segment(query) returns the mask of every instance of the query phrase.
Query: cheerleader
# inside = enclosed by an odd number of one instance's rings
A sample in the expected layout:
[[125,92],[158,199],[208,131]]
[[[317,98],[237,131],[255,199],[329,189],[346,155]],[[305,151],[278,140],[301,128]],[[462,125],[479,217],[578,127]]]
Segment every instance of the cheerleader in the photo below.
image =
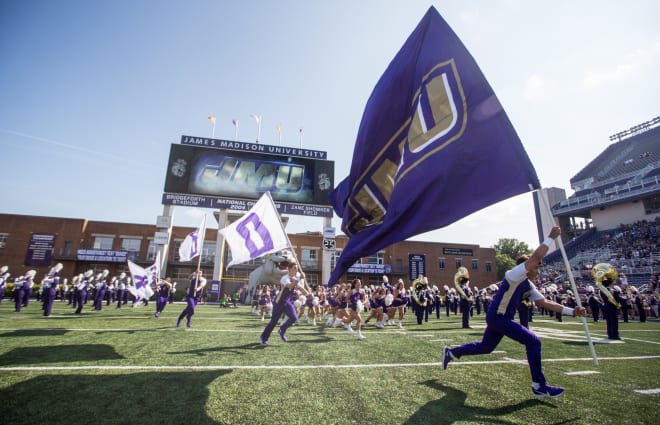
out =
[[168,302],[169,293],[170,293],[172,286],[170,277],[166,277],[166,280],[160,280],[157,287],[156,307],[156,311],[154,315],[155,318],[159,318],[160,315],[164,309]]
[[315,326],[317,326],[316,317],[321,315],[321,304],[324,300],[324,289],[322,285],[317,285],[314,292],[312,296],[307,298],[307,305],[309,317],[308,318],[308,322]]
[[329,318],[327,324],[332,327],[336,327],[342,321],[345,316],[345,311],[342,305],[342,301],[344,294],[344,283],[340,283],[333,286],[331,294],[328,296],[329,310]]
[[389,324],[394,325],[393,319],[398,311],[398,321],[397,325],[401,330],[403,327],[402,323],[406,305],[407,305],[409,300],[403,280],[399,279],[396,285],[392,294],[393,295],[393,299],[391,304],[388,308]]
[[343,321],[346,328],[351,334],[353,331],[350,325],[354,320],[356,322],[357,334],[357,340],[363,340],[365,339],[361,332],[362,321],[361,314],[364,308],[364,304],[367,300],[365,292],[362,288],[360,279],[354,279],[351,284],[351,291],[348,296],[346,312],[346,316]]
[[375,327],[380,328],[384,328],[383,322],[383,313],[385,293],[385,289],[382,287],[377,287],[373,292],[369,300],[371,309],[368,317],[364,322],[365,326],[371,318],[376,318],[376,322]]
[[260,294],[258,300],[259,309],[259,313],[261,317],[261,321],[265,320],[265,314],[271,315],[273,306],[271,296],[271,292],[269,287],[264,288],[266,289],[259,288]]

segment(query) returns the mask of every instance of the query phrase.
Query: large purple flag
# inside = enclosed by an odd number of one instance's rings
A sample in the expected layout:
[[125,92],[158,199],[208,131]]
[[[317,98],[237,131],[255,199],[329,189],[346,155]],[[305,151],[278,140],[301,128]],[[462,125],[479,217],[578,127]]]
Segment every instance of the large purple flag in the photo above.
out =
[[505,112],[475,61],[459,39],[435,9],[431,7],[382,75],[367,102],[358,133],[349,176],[330,194],[335,212],[343,219],[342,229],[350,238],[330,278],[330,284],[335,283],[356,260],[412,236],[448,225],[474,212],[505,199],[541,187],[536,172]]

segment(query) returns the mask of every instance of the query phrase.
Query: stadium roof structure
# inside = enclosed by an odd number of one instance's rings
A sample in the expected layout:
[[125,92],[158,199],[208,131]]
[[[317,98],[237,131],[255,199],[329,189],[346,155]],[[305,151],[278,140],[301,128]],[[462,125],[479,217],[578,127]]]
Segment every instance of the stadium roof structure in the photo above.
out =
[[610,137],[610,140],[616,140],[571,179],[571,186],[575,193],[568,198],[552,207],[552,214],[556,216],[588,214],[594,208],[617,204],[626,201],[632,201],[660,194],[660,116],[650,121]]

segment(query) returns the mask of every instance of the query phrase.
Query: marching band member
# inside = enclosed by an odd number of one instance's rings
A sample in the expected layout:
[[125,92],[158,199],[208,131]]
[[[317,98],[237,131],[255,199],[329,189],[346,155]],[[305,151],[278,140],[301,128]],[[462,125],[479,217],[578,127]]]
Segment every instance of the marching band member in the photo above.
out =
[[424,276],[420,275],[419,277],[412,282],[411,289],[411,294],[413,311],[416,317],[418,326],[422,324],[427,306],[430,301],[427,297],[427,281]]
[[60,302],[64,302],[67,296],[68,296],[69,290],[68,279],[66,278],[64,278],[61,286],[60,297]]
[[31,289],[34,284],[33,280],[36,275],[36,270],[29,270],[25,275],[20,277],[15,280],[14,284],[15,306],[15,311],[20,312],[22,307],[29,305],[26,300],[29,296]]
[[0,304],[4,298],[6,289],[6,285],[8,280],[11,275],[8,271],[8,266],[2,266],[0,269]]
[[87,298],[89,294],[89,290],[91,287],[93,276],[93,270],[87,270],[82,276],[79,280],[76,286],[76,304],[77,308],[76,309],[75,314],[81,314],[83,306],[86,302]]
[[592,275],[596,284],[604,298],[602,306],[603,316],[606,322],[607,328],[608,339],[613,340],[621,340],[618,330],[618,311],[621,306],[620,302],[616,299],[615,295],[610,292],[609,287],[617,287],[612,284],[616,281],[618,273],[615,267],[608,263],[597,263],[592,270]]
[[632,286],[631,285],[630,289],[632,293],[633,303],[636,307],[638,312],[639,318],[639,322],[642,323],[646,322],[647,316],[645,309],[645,305],[646,301],[645,299],[636,287]]
[[117,293],[117,309],[121,309],[122,304],[125,304],[125,295],[127,288],[127,276],[125,272],[122,272],[117,279],[116,283]]
[[588,301],[587,301],[591,311],[592,316],[594,323],[598,323],[599,317],[600,308],[602,301],[598,298],[592,285],[588,285],[587,287]]
[[541,353],[541,341],[533,332],[513,320],[517,307],[520,303],[525,292],[530,291],[530,299],[536,303],[550,310],[572,316],[582,316],[586,313],[583,307],[572,309],[545,299],[531,282],[539,276],[539,267],[552,242],[561,232],[560,227],[553,227],[548,236],[535,250],[531,256],[522,256],[518,261],[516,266],[505,273],[505,277],[493,299],[486,316],[487,326],[481,341],[469,343],[453,348],[444,347],[442,365],[445,370],[450,362],[463,356],[492,353],[504,336],[508,337],[526,346],[527,358],[532,378],[532,391],[535,396],[541,398],[545,397],[556,398],[563,394],[564,388],[548,385],[542,370]]
[[42,282],[43,294],[43,308],[44,310],[43,315],[47,317],[51,315],[53,304],[57,296],[60,277],[60,272],[63,267],[62,263],[58,263],[52,267]]
[[451,294],[450,289],[448,285],[444,285],[443,287],[445,295],[444,297],[445,309],[447,318],[448,317],[450,316],[451,304]]
[[469,286],[469,273],[466,267],[459,267],[457,272],[454,277],[454,283],[456,290],[460,296],[459,300],[462,317],[462,328],[472,328],[469,326],[470,310],[472,306],[472,293]]
[[95,286],[96,290],[94,296],[94,311],[101,311],[103,302],[108,288],[107,281],[107,277],[109,273],[107,269],[102,271],[104,272],[98,274],[96,280],[97,282]]

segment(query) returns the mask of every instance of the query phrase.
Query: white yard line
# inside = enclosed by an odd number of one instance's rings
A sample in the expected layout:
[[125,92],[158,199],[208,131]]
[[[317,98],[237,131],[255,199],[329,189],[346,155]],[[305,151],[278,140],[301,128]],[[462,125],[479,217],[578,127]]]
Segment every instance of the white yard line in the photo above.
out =
[[[422,367],[441,367],[441,362],[431,363],[387,363],[332,365],[216,365],[194,366],[143,366],[139,365],[125,366],[63,366],[41,367],[1,367],[0,371],[57,371],[110,370],[180,370],[184,371],[195,370],[238,370],[242,369],[255,370],[304,369],[333,369],[337,368],[344,369]],[[451,367],[474,365],[511,364],[526,365],[526,361],[511,359],[483,361],[457,361],[450,363]],[[648,360],[660,359],[660,355],[655,356],[611,357],[601,357],[598,361],[615,361]],[[545,359],[544,363],[562,362],[593,361],[591,357],[579,358]]]

